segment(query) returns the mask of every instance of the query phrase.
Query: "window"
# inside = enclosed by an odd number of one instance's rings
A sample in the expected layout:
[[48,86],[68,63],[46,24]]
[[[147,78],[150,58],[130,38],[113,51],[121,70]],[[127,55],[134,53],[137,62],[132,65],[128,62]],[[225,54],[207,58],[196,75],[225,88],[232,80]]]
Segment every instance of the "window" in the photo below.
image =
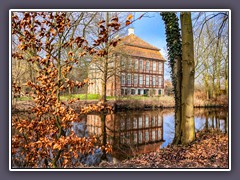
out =
[[148,142],[149,140],[149,132],[147,130],[145,133],[145,141]]
[[155,86],[156,84],[156,77],[154,75],[152,78],[152,85]]
[[124,89],[121,89],[121,95],[124,95]]
[[139,143],[142,143],[142,132],[139,132],[138,136],[139,138]]
[[145,127],[149,127],[149,117],[147,115],[145,118]]
[[138,128],[142,128],[142,117],[139,117],[139,120],[138,123],[139,121]]
[[155,125],[155,116],[153,116],[152,119],[152,123],[151,124],[153,128]]
[[161,86],[162,86],[162,77],[160,75],[158,78],[158,85]]
[[133,69],[134,63],[134,59],[130,59],[129,62],[129,69]]
[[134,117],[133,122],[133,128],[137,128],[137,119],[138,118]]
[[158,67],[159,73],[162,73],[163,71],[163,63],[161,62],[159,62]]
[[134,95],[135,93],[135,89],[131,89],[131,94]]
[[121,77],[121,81],[122,85],[125,85],[125,74],[122,74]]
[[149,86],[149,75],[146,75],[146,86]]
[[159,130],[158,128],[158,139],[159,141],[162,137],[161,133],[162,133],[160,128]]
[[137,85],[138,83],[138,75],[136,74],[134,74],[134,85]]
[[131,122],[132,122],[130,118],[128,116],[126,124],[126,128],[128,131],[131,127]]
[[130,85],[131,83],[131,74],[128,74],[127,77],[127,84]]
[[149,91],[149,89],[144,89],[143,93],[144,95],[148,95]]
[[146,71],[149,71],[150,69],[150,62],[148,60],[146,63]]
[[125,95],[129,95],[130,93],[130,89],[126,89],[125,91]]
[[160,96],[161,94],[161,90],[159,88],[158,93]]
[[125,69],[126,67],[126,59],[124,57],[121,61],[121,65],[122,69]]
[[140,70],[143,70],[143,60],[140,60]]
[[137,134],[138,133],[134,132],[134,144],[137,144]]
[[142,85],[143,83],[143,75],[140,75],[139,78],[139,84]]
[[153,71],[156,71],[156,62],[153,62]]
[[135,60],[135,64],[134,67],[135,65],[135,70],[138,70],[138,60]]
[[152,141],[155,141],[155,130],[152,130]]
[[162,124],[161,116],[159,114],[158,116],[158,126],[161,126]]

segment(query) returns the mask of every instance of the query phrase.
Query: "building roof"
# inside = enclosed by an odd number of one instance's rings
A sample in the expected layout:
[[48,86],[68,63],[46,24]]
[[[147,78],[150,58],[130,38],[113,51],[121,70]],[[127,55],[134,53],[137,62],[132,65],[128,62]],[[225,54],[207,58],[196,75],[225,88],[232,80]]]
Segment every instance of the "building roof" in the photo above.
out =
[[165,60],[160,52],[160,49],[146,42],[140,38],[133,34],[131,34],[127,36],[123,38],[122,38],[117,47],[117,52],[128,55],[152,59],[161,60],[165,61]]

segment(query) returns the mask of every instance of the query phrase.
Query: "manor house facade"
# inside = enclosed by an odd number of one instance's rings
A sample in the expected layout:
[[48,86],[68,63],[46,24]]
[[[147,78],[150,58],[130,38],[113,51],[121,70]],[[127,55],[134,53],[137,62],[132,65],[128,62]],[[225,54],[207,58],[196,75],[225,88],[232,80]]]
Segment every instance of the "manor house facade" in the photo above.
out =
[[[111,58],[114,58],[112,65],[113,68],[112,75],[107,82],[107,96],[132,95],[160,95],[164,94],[164,64],[165,60],[160,52],[160,49],[151,45],[135,35],[133,28],[128,28],[128,35],[121,39],[120,43],[115,50]],[[88,93],[95,94],[102,94],[102,83],[100,78],[102,75],[101,71],[96,70],[96,66],[92,66],[89,72],[89,78],[92,83],[88,88]]]

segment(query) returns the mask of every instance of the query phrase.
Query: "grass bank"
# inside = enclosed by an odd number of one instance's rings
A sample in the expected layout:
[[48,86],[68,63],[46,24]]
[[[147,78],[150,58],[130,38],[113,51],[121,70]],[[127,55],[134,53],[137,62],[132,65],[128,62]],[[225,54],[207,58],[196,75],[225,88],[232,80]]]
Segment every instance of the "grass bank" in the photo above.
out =
[[[130,96],[118,97],[108,96],[107,98],[108,104],[112,106],[115,110],[136,109],[145,109],[166,108],[173,108],[175,104],[174,97],[172,96],[158,96],[154,97],[140,96]],[[88,104],[97,104],[99,101],[101,97],[97,94],[75,94],[71,95],[63,95],[60,97],[62,101],[65,101],[70,100],[74,98],[79,98],[77,99],[81,100],[73,104],[73,108],[78,109]],[[220,96],[217,98],[208,100],[195,96],[194,101],[194,107],[201,107],[205,108],[214,107],[228,107],[228,97],[226,96]],[[33,105],[33,101],[28,97],[20,97],[12,104],[15,106],[19,109],[26,108]]]

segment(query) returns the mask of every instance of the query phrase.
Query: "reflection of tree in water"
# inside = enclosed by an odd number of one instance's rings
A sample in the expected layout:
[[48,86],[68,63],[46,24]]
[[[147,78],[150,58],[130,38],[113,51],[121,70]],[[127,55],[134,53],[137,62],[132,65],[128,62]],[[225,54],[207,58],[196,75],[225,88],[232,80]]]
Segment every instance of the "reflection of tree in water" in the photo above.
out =
[[[215,129],[222,132],[227,133],[228,133],[228,112],[226,109],[222,108],[209,108],[205,109],[201,108],[202,109],[197,108],[196,110],[195,108],[195,118],[196,130],[206,130]],[[199,125],[200,123],[201,125]],[[200,128],[198,127],[200,126]]]

